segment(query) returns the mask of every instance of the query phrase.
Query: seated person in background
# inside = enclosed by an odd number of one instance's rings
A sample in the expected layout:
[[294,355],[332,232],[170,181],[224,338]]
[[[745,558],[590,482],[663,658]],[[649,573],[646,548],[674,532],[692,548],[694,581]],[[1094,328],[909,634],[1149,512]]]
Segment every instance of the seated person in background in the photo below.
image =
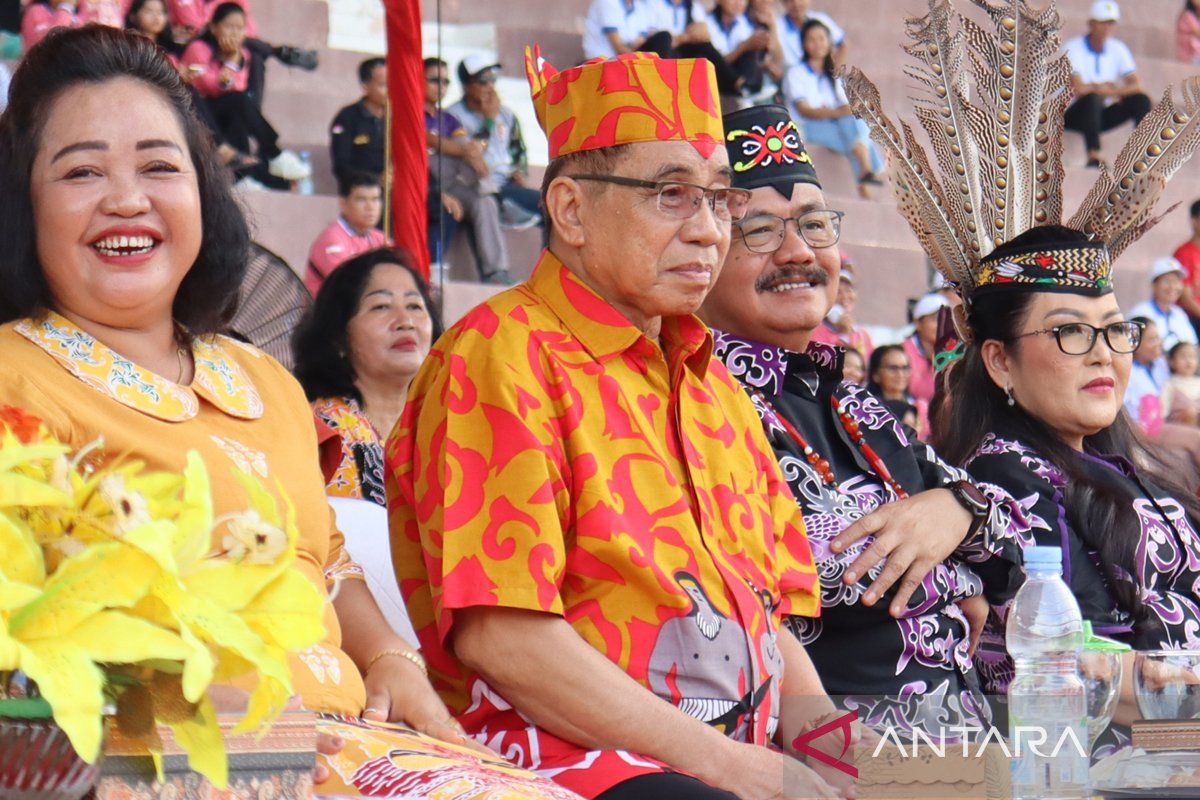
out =
[[861,352],[856,349],[847,348],[843,357],[843,380],[849,383],[860,386],[865,385],[866,375],[866,362]]
[[[733,241],[715,285],[700,310],[714,334],[714,351],[754,402],[764,430],[803,514],[821,577],[821,617],[791,616],[785,623],[807,649],[827,691],[858,712],[866,724],[901,731],[916,729],[940,739],[948,726],[988,724],[986,701],[977,692],[969,650],[987,615],[980,575],[987,575],[1006,589],[1009,574],[1021,560],[1003,497],[996,506],[962,471],[944,464],[928,446],[912,441],[869,390],[842,383],[844,351],[812,339],[839,288],[841,213],[828,209],[815,171],[785,107],[755,106],[724,116],[735,186],[753,190],[747,216],[734,223]],[[762,153],[762,134],[777,135],[784,146],[749,169],[740,168]],[[913,638],[939,644],[913,659]],[[903,363],[905,355],[898,347],[889,354]],[[848,659],[847,653],[871,653],[869,658]]]
[[375,57],[362,61],[358,68],[358,77],[363,96],[357,101],[339,110],[331,124],[330,133],[331,162],[334,175],[340,183],[355,174],[373,174],[382,186],[385,169],[387,89],[387,67],[385,58]]
[[304,277],[304,283],[314,297],[318,296],[322,284],[342,263],[359,254],[384,246],[388,237],[377,227],[380,222],[383,208],[382,187],[374,176],[361,174],[339,184],[339,216],[320,233],[312,245]]
[[1200,431],[1184,419],[1168,420],[1169,408],[1163,401],[1163,394],[1172,373],[1164,355],[1163,342],[1159,327],[1153,319],[1133,316],[1132,321],[1143,325],[1141,344],[1132,356],[1132,365],[1124,398],[1124,407],[1131,420],[1137,423],[1148,439],[1158,447],[1161,455],[1174,463],[1179,480],[1190,486],[1196,486],[1200,479]]
[[866,389],[882,402],[912,404],[912,397],[909,390],[911,376],[911,363],[903,346],[896,344],[876,346],[868,360]]
[[1065,112],[1065,128],[1084,134],[1089,167],[1099,167],[1101,152],[1100,134],[1131,120],[1135,127],[1151,109],[1151,100],[1142,90],[1135,61],[1128,47],[1112,35],[1120,16],[1119,6],[1114,0],[1096,0],[1091,7],[1088,24],[1088,33],[1068,40],[1064,47],[1072,66],[1072,83],[1076,98]]
[[807,143],[821,145],[849,157],[857,179],[860,197],[870,199],[869,186],[881,184],[877,174],[884,166],[882,158],[872,142],[866,124],[853,115],[840,79],[836,77],[829,29],[823,22],[813,19],[805,23],[801,31],[804,57],[800,63],[788,70],[784,85],[785,100]]
[[853,350],[865,358],[869,357],[873,349],[872,337],[866,327],[858,323],[855,313],[857,304],[857,292],[854,265],[846,251],[842,250],[840,254],[840,271],[835,302],[822,322],[812,333],[812,341]]
[[[170,30],[166,8],[166,0],[132,0],[124,22],[124,28],[143,35],[155,42],[166,53],[174,65],[178,66],[184,48],[176,42]],[[183,77],[187,78],[187,74],[183,72]]]
[[403,410],[409,385],[441,331],[440,319],[424,280],[415,270],[407,253],[383,247],[351,258],[330,276],[294,334],[295,374],[319,419],[337,432],[341,442],[341,459],[334,475],[326,483],[327,494],[385,504],[382,444]]
[[1200,320],[1200,199],[1192,203],[1189,208],[1189,219],[1191,231],[1190,238],[1177,247],[1172,256],[1183,266],[1185,288],[1179,299],[1180,304],[1188,314],[1195,328]]
[[1140,344],[1132,357],[1132,365],[1124,398],[1124,406],[1131,419],[1139,423],[1148,436],[1155,437],[1160,433],[1164,415],[1161,403],[1161,393],[1170,375],[1170,371],[1163,354],[1163,340],[1158,324],[1151,318],[1134,316],[1130,320],[1141,325],[1142,329]]
[[502,105],[495,84],[501,65],[476,52],[467,56],[458,66],[458,76],[463,88],[463,98],[446,110],[460,121],[467,136],[484,144],[483,157],[489,168],[489,177],[497,185],[501,207],[501,218],[507,227],[524,228],[544,224],[540,207],[540,192],[527,184],[527,164],[526,149],[518,118],[512,110]]
[[1162,339],[1162,349],[1167,352],[1180,342],[1197,343],[1197,335],[1185,309],[1179,303],[1186,289],[1184,281],[1186,271],[1179,261],[1170,257],[1155,260],[1151,270],[1151,298],[1136,305],[1129,312],[1130,316],[1153,320]]
[[27,51],[39,42],[52,29],[58,27],[78,27],[86,22],[79,13],[74,0],[30,0],[23,13],[21,24],[21,33],[24,49]]
[[654,21],[649,27],[654,33],[643,40],[638,49],[655,53],[664,58],[704,58],[710,61],[716,70],[718,88],[721,95],[733,96],[739,94],[741,78],[713,44],[705,8],[696,0],[646,0]]
[[[789,753],[773,749],[836,714],[802,646],[780,623],[784,615],[814,613],[818,606],[816,577],[801,518],[750,401],[711,353],[711,332],[694,316],[729,247],[729,221],[742,215],[749,192],[732,189],[723,129],[710,100],[717,95],[714,68],[705,60],[672,61],[641,54],[554,72],[529,55],[534,105],[551,147],[545,193],[551,240],[528,281],[476,307],[438,341],[410,388],[408,404],[386,447],[393,562],[413,622],[443,695],[469,733],[587,798],[705,800],[775,796],[786,785],[794,796],[843,796]],[[625,118],[666,113],[682,124],[657,127],[658,142]]]
[[79,0],[78,5],[79,14],[85,23],[94,23],[119,28],[123,27],[130,0]]
[[718,0],[707,20],[711,43],[738,76],[737,88],[741,94],[756,94],[764,88],[764,66],[770,54],[772,39],[770,30],[758,26],[747,14],[749,0]]
[[[201,33],[211,20],[214,10],[223,0],[168,0],[168,13],[170,23],[183,38],[191,38]],[[249,2],[245,0],[232,0],[243,8],[246,18],[246,35],[251,38],[257,37],[257,28]]]
[[826,13],[811,10],[811,0],[782,0],[785,13],[778,24],[778,37],[785,71],[806,62],[803,41],[803,28],[811,19],[823,23],[828,31],[832,47],[831,53],[835,64],[844,64],[846,52],[846,37],[842,28]]
[[[436,58],[426,58],[424,64],[426,82],[424,110],[429,161],[431,194],[427,201],[432,212],[439,198],[447,214],[429,213],[429,249],[434,263],[443,263],[460,219],[469,225],[469,242],[475,257],[482,282],[510,285],[507,247],[501,226],[497,188],[485,159],[483,142],[468,137],[462,123],[452,114],[439,108],[449,82],[446,62]],[[447,197],[452,198],[457,209],[445,202]]]
[[660,0],[592,0],[586,16],[582,45],[585,59],[607,58],[641,49],[645,45],[648,38],[659,30],[662,23],[661,13],[655,4]]
[[191,83],[203,100],[221,132],[222,138],[241,153],[250,154],[253,142],[257,149],[256,154],[262,163],[253,175],[256,181],[277,189],[288,189],[291,182],[311,176],[311,168],[290,150],[282,150],[278,145],[278,135],[248,92],[251,52],[245,45],[245,11],[236,2],[223,2],[214,9],[212,20],[202,35],[187,46],[181,59],[181,68],[189,75]]
[[916,427],[923,437],[928,435],[928,406],[934,394],[935,382],[935,372],[933,366],[933,358],[937,341],[939,313],[949,303],[942,293],[928,293],[918,300],[912,311],[914,333],[905,339],[902,345],[909,361],[910,371],[909,391],[917,408],[920,424]]
[[1171,375],[1164,386],[1161,396],[1161,404],[1168,421],[1194,426],[1200,423],[1200,376],[1197,376],[1198,352],[1196,343],[1180,342],[1170,349],[1167,357]]
[[1200,0],[1185,0],[1184,7],[1177,18],[1176,29],[1176,59],[1187,64],[1200,64]]

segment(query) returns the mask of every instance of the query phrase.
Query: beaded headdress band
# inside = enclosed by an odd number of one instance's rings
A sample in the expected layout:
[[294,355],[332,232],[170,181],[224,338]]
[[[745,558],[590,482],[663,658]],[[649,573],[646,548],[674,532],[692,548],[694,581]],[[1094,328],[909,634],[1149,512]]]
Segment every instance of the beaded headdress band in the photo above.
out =
[[[909,43],[903,49],[915,62],[904,71],[921,86],[921,96],[914,98],[916,118],[932,143],[934,167],[910,125],[901,121],[899,130],[884,112],[878,88],[857,68],[843,76],[853,112],[869,124],[874,139],[886,150],[898,206],[933,262],[968,302],[977,290],[1051,290],[1099,295],[1112,290],[1111,262],[1163,217],[1151,215],[1170,177],[1187,161],[1200,141],[1200,127],[1193,116],[1200,105],[1200,77],[1183,81],[1184,108],[1174,106],[1169,88],[1160,103],[1141,121],[1110,169],[1105,167],[1078,211],[1063,224],[1063,116],[1071,96],[1071,64],[1061,49],[1059,13],[1053,4],[1035,10],[1027,0],[970,0],[991,22],[990,28],[956,12],[949,0],[929,0],[929,14],[906,22]],[[1062,224],[1086,234],[1093,246],[1062,245],[1003,259],[987,259],[994,248],[1037,226]]]

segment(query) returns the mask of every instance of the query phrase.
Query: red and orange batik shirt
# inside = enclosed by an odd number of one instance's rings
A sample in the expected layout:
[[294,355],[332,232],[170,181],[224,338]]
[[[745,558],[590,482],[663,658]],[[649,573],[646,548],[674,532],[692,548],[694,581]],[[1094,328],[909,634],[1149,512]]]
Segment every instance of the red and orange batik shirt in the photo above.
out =
[[720,362],[712,359],[710,332],[693,316],[664,319],[660,347],[575,277],[547,250],[529,280],[476,308],[439,341],[410,388],[408,404],[387,450],[387,480],[396,573],[437,689],[469,733],[518,763],[588,797],[663,765],[635,753],[586,750],[533,726],[445,648],[456,610],[476,606],[509,607],[561,615],[581,637],[659,697],[741,741],[765,743],[777,726],[782,659],[776,645],[781,616],[818,614],[817,581],[800,514],[747,397]]

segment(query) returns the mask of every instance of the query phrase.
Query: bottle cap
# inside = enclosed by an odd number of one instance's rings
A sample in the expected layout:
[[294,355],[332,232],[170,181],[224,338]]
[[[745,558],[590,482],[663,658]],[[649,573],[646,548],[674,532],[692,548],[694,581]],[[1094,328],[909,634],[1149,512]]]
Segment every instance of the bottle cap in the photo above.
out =
[[1061,566],[1062,562],[1062,552],[1060,547],[1054,546],[1032,546],[1024,549],[1024,560],[1027,566]]

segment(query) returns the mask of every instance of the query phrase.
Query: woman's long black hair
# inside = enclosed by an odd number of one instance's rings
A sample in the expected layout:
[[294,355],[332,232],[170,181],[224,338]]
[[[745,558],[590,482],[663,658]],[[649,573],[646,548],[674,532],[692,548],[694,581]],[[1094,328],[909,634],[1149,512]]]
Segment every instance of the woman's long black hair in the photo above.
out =
[[[1148,634],[1156,621],[1143,604],[1136,589],[1118,576],[1123,572],[1138,579],[1137,556],[1140,522],[1133,509],[1134,498],[1127,485],[1114,471],[1087,469],[1087,462],[1044,423],[1026,412],[1019,404],[1009,407],[1006,395],[987,373],[980,345],[990,338],[1001,342],[1013,352],[1022,345],[1016,338],[1026,320],[1029,305],[1037,292],[984,295],[972,300],[967,319],[975,337],[949,376],[949,410],[932,429],[931,442],[940,455],[950,463],[962,465],[971,458],[986,434],[1001,430],[1029,446],[1063,473],[1066,479],[1062,500],[1072,527],[1087,546],[1098,553],[1109,588],[1119,607],[1133,617],[1138,634]],[[1100,454],[1125,456],[1137,466],[1139,477],[1178,500],[1194,526],[1200,527],[1200,507],[1192,493],[1170,477],[1170,468],[1148,447],[1122,408],[1111,426],[1083,440],[1086,450]],[[1031,230],[996,249],[997,256],[1036,244],[1089,243],[1085,234],[1060,226],[1042,226]]]
[[815,27],[819,27],[825,31],[830,45],[830,49],[824,59],[821,67],[821,71],[831,82],[835,80],[835,74],[836,66],[833,59],[833,53],[834,47],[832,34],[829,29],[824,23],[817,19],[809,19],[803,25],[800,32],[801,46],[804,51],[804,57],[807,62],[809,56],[803,44],[805,36],[809,30]]

